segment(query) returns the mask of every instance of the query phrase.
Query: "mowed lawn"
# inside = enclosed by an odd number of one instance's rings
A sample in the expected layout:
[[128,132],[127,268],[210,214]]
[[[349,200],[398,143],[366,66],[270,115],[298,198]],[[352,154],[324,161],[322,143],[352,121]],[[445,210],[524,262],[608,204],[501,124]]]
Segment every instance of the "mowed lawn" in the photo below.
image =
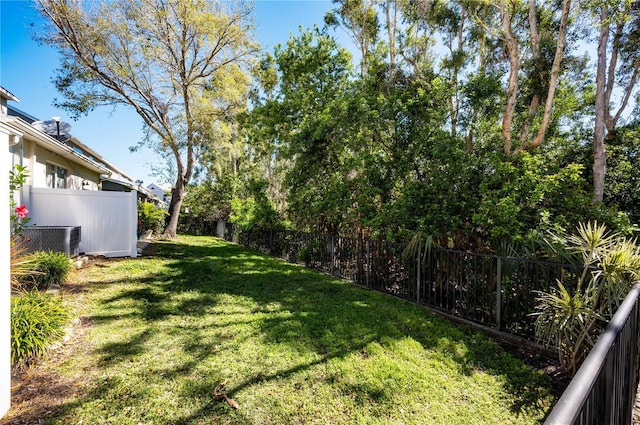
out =
[[455,325],[409,303],[381,294],[209,237],[182,236],[176,241],[153,243],[148,257],[106,262],[82,271],[77,278],[88,288],[82,309],[91,326],[85,337],[91,348],[61,364],[59,373],[82,383],[75,397],[45,422],[53,424],[528,424],[540,423],[552,403],[551,384],[544,374],[525,366],[483,335],[471,329]]

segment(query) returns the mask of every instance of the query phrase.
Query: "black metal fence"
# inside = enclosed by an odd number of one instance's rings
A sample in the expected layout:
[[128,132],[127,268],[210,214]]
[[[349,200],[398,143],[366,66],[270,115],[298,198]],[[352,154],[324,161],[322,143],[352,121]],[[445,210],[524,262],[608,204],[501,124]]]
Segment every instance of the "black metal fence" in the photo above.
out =
[[530,339],[534,339],[534,321],[530,314],[535,311],[536,291],[548,291],[558,278],[570,287],[578,279],[581,269],[571,265],[435,248],[428,251],[428,255],[411,256],[403,255],[404,246],[371,239],[355,238],[270,229],[253,229],[241,233],[238,238],[239,243],[247,247],[343,278],[372,289],[392,294],[419,304],[426,305],[467,320]]
[[627,425],[632,423],[634,404],[639,381],[640,326],[640,284],[636,284],[629,293],[587,357],[545,422],[545,425],[563,425],[568,424],[583,425],[592,424]]

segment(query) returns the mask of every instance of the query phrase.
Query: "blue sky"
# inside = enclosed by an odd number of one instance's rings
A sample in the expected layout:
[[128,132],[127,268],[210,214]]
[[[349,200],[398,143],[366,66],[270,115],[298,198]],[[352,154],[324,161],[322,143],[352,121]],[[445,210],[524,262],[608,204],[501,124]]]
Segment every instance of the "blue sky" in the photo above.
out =
[[[47,46],[41,46],[32,39],[29,26],[38,26],[41,22],[30,1],[0,0],[0,85],[21,99],[14,106],[42,120],[49,120],[53,116],[59,116],[72,126],[71,133],[133,178],[143,180],[145,186],[153,182],[162,182],[160,178],[152,176],[149,164],[162,165],[161,159],[153,152],[146,148],[131,154],[128,147],[136,145],[142,138],[142,121],[132,110],[122,107],[103,107],[75,121],[69,118],[68,112],[53,107],[53,99],[60,96],[51,82],[60,61],[55,50]],[[324,14],[333,7],[330,1],[312,0],[284,1],[256,0],[254,12],[257,38],[265,51],[272,51],[276,44],[286,41],[291,33],[297,34],[300,27],[322,26]]]

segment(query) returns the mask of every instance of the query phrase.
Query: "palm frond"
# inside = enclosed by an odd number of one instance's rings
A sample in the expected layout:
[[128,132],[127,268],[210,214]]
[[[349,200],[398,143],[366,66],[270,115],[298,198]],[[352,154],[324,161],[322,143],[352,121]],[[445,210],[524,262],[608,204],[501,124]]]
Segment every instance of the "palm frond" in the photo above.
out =
[[435,241],[432,235],[428,235],[421,231],[416,231],[413,235],[409,242],[403,251],[402,256],[406,258],[417,258],[421,257],[421,261],[425,262],[428,257],[430,253],[432,248],[436,245]]

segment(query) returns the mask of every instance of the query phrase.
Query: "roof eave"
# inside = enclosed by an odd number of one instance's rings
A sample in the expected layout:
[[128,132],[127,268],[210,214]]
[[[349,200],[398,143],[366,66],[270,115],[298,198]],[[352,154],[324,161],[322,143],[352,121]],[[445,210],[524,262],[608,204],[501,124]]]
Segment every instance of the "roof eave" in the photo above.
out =
[[19,102],[19,99],[13,94],[7,90],[3,87],[0,86],[0,97],[4,98],[11,101]]
[[77,152],[71,147],[38,130],[18,117],[11,117],[6,123],[13,128],[29,136],[38,144],[46,148],[59,155],[69,159],[76,163],[80,164],[100,174],[112,174],[112,170],[99,164],[91,159]]

